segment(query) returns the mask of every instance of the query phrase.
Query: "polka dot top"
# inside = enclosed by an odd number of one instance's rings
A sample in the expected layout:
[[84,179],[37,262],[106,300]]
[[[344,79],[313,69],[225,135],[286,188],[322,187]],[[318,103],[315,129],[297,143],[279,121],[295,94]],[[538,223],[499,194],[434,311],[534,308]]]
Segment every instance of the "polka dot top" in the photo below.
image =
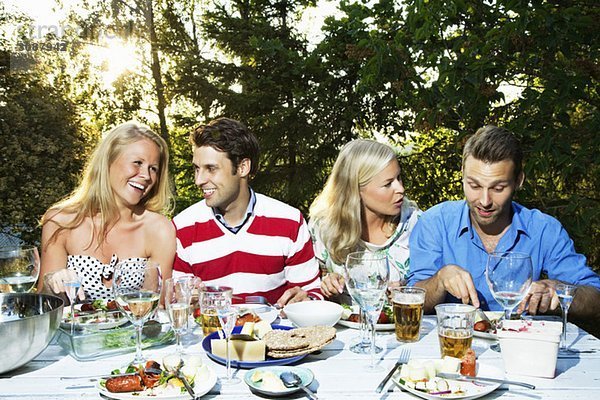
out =
[[[92,300],[103,299],[114,299],[112,284],[112,280],[115,267],[119,261],[115,253],[108,264],[103,263],[93,256],[81,255],[68,255],[67,260],[67,268],[75,271],[78,275],[85,293],[86,299]],[[132,287],[141,287],[141,283],[139,274],[135,274],[137,277],[130,277]],[[147,258],[129,258],[121,261],[134,263],[147,261]]]

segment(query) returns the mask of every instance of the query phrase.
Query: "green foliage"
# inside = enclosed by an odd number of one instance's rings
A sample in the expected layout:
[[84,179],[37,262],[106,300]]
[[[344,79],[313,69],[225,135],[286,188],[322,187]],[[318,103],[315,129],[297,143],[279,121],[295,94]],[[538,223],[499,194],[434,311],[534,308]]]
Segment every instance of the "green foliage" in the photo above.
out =
[[[367,7],[363,1],[342,2],[340,7],[347,15],[339,19],[327,21],[325,41],[321,45],[330,49],[347,47],[347,54],[328,52],[329,59],[338,58],[336,75],[358,77],[354,83],[357,92],[365,94],[361,100],[362,118],[358,123],[366,129],[376,129],[413,152],[403,156],[403,167],[409,193],[424,209],[443,200],[461,198],[460,175],[460,154],[464,138],[487,123],[506,126],[520,137],[526,151],[526,183],[517,200],[529,207],[535,207],[557,217],[574,239],[577,249],[588,256],[588,261],[597,271],[600,267],[600,249],[595,245],[600,239],[599,217],[600,212],[598,151],[600,147],[600,138],[597,134],[600,122],[598,90],[599,33],[594,22],[600,20],[600,9],[592,2],[527,2],[504,0],[488,3],[474,0],[448,1],[439,0],[396,2],[382,0]],[[516,94],[505,91],[510,86]]]
[[20,234],[22,239],[30,243],[39,242],[40,234],[38,220],[50,205],[68,193],[77,182],[78,174],[84,162],[85,146],[79,133],[73,105],[57,90],[35,78],[3,73],[0,77],[0,85],[3,89],[0,93],[0,147],[2,151],[0,157],[0,228],[6,228]]

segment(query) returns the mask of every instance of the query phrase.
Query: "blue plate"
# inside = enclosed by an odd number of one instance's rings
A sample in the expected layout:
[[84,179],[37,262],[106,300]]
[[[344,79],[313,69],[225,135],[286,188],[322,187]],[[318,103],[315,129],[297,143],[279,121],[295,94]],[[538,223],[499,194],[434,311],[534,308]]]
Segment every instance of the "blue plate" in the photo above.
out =
[[244,377],[244,382],[250,387],[251,391],[268,396],[279,397],[294,393],[302,389],[299,387],[293,387],[275,391],[267,390],[262,387],[262,382],[254,382],[251,377],[258,372],[270,372],[279,377],[281,373],[290,371],[296,373],[301,379],[303,385],[308,387],[314,379],[314,376],[311,370],[302,367],[288,366],[275,366],[273,367],[263,367],[251,370],[246,373]]
[[[288,365],[296,362],[307,356],[307,354],[285,358],[271,358],[267,356],[266,361],[245,361],[231,360],[231,366],[235,368],[249,369],[267,366]],[[226,359],[212,354],[211,343],[211,339],[219,339],[219,332],[214,332],[206,336],[202,341],[202,347],[205,351],[208,357],[221,364],[226,365]],[[292,327],[280,325],[271,325],[274,330],[289,330],[293,329]],[[243,327],[241,326],[235,326],[232,333],[240,333]]]

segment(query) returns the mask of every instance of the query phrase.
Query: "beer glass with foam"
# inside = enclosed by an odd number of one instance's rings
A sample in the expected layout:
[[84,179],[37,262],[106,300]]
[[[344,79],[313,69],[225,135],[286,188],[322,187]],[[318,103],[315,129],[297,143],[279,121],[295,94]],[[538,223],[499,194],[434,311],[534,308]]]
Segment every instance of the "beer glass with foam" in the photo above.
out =
[[392,290],[392,297],[393,309],[395,320],[395,327],[396,339],[401,342],[415,342],[419,340],[419,335],[423,313],[426,292],[423,288],[403,286]]
[[465,304],[440,304],[435,307],[437,316],[438,330],[438,334],[440,346],[441,356],[449,356],[457,358],[462,358],[471,346],[473,338],[473,332],[476,309],[474,306]]

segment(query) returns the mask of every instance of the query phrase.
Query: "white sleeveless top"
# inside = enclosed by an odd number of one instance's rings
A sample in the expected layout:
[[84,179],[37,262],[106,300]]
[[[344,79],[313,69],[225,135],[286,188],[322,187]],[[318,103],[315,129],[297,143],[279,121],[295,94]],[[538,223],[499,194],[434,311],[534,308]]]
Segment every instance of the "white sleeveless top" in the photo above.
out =
[[[67,260],[67,268],[75,271],[78,275],[85,293],[86,299],[90,300],[105,299],[114,299],[112,284],[112,280],[115,267],[119,261],[115,253],[111,258],[110,262],[106,264],[103,263],[93,256],[81,255],[68,255]],[[142,262],[147,261],[147,258],[128,258],[122,262]],[[143,282],[133,282],[133,278],[128,278],[132,280],[129,284],[133,287],[140,287]],[[110,284],[110,288],[106,286],[105,282]]]

